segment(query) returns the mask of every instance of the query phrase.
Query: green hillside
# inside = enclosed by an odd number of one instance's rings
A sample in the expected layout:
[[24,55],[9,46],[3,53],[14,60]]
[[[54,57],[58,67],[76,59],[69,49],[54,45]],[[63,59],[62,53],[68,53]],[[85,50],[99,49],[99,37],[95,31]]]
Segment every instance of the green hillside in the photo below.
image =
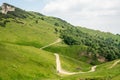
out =
[[[26,11],[19,8],[15,7],[15,11],[8,12],[7,14],[2,14],[0,11],[0,80],[48,80],[46,79],[55,80],[116,80],[120,78],[119,73],[120,75],[120,63],[119,63],[114,67],[112,69],[108,69],[116,60],[114,59],[119,59],[120,57],[120,38],[119,34],[115,35],[111,33],[107,33],[88,29],[81,27],[76,27],[65,21],[59,18],[52,17],[41,14],[36,12]],[[97,65],[97,68],[95,72],[86,73],[82,74],[82,73],[74,75],[67,75],[59,74],[56,70],[56,58],[54,54],[55,53],[56,53],[60,55],[61,64],[63,69],[67,71],[74,72],[79,72],[81,71],[86,72],[90,70],[93,65]],[[58,42],[54,44],[51,44],[55,42],[59,39],[61,39],[61,42]],[[46,45],[51,45],[43,49],[40,49],[41,47],[48,46]],[[103,62],[98,60],[100,59],[104,59]],[[11,6],[10,4],[4,3],[7,5]],[[0,6],[0,10],[2,9]]]
[[73,75],[68,77],[68,76],[62,79],[63,80],[119,80],[120,78],[120,71],[119,73],[120,69],[120,63],[118,64],[114,67],[110,69],[108,68],[116,61],[111,61],[113,62],[109,62],[104,64],[98,65],[98,66],[95,72],[93,73],[88,73]]
[[[30,79],[28,80],[39,79],[47,79],[52,78],[50,79],[59,78],[61,77],[57,74],[56,70],[55,61],[55,57],[53,53],[47,52],[34,47],[29,46],[17,45],[9,43],[0,43],[1,46],[0,47],[0,78],[2,80],[14,80],[19,79],[26,80]],[[85,69],[89,70],[89,65],[79,61],[76,61],[70,58],[67,58],[63,56],[63,58],[61,55],[62,61],[63,66],[64,64],[63,68],[65,68],[67,70],[75,71],[77,67],[81,67],[81,65],[87,65],[85,66],[87,67],[82,70],[85,71]],[[73,65],[75,66],[72,66]]]

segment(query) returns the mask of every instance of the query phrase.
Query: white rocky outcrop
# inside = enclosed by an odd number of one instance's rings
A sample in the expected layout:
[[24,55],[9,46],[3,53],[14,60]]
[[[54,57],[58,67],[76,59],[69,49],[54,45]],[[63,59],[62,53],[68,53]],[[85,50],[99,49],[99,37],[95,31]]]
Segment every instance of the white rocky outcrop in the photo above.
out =
[[6,13],[10,11],[15,11],[15,7],[9,5],[5,3],[3,3],[2,7],[2,11],[0,11],[4,14],[8,14]]

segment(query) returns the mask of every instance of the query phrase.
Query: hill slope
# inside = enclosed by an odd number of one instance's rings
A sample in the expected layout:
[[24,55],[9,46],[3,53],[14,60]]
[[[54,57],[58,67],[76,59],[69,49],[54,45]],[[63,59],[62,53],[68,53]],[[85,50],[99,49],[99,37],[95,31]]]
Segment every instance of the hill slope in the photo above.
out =
[[[0,13],[0,67],[0,79],[3,80],[27,80],[31,80],[35,79],[36,80],[41,79],[39,80],[51,79],[76,80],[81,78],[82,79],[99,79],[97,80],[108,78],[118,79],[120,73],[118,72],[120,67],[119,63],[112,69],[108,70],[104,71],[105,67],[106,66],[111,65],[112,62],[99,65],[96,72],[92,73],[80,74],[71,76],[67,76],[61,75],[56,71],[55,58],[54,53],[56,53],[60,54],[61,64],[62,62],[62,68],[68,71],[74,72],[85,71],[89,71],[91,67],[90,63],[91,64],[93,65],[103,63],[99,60],[103,58],[103,62],[109,61],[120,58],[120,36],[118,35],[114,35],[110,33],[105,33],[74,26],[70,24],[65,21],[58,18],[46,16],[36,12],[29,12],[15,7],[15,11],[11,12],[8,12],[5,16],[5,14]],[[63,40],[59,43],[58,43],[42,48],[43,47],[52,43],[55,43],[55,41],[61,38]],[[111,72],[111,75],[107,74]],[[100,74],[104,72],[105,74]]]

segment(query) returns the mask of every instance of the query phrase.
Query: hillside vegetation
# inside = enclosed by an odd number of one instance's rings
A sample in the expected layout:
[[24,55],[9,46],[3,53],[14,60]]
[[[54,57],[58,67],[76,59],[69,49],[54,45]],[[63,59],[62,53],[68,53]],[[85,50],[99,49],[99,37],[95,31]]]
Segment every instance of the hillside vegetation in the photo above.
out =
[[84,45],[88,47],[87,50],[87,54],[91,54],[92,52],[92,55],[96,57],[97,55],[97,54],[101,56],[104,56],[108,61],[113,60],[119,58],[120,58],[120,40],[118,39],[116,39],[112,38],[113,35],[111,33],[111,37],[109,37],[104,36],[100,36],[96,34],[97,35],[90,35],[87,33],[81,31],[81,29],[74,27],[73,28],[69,28],[63,31],[61,36],[64,40],[65,43],[69,45]]
[[[115,35],[111,33],[107,33],[88,29],[82,27],[78,27],[74,26],[67,22],[59,18],[52,17],[41,14],[36,12],[26,11],[19,8],[15,7],[15,11],[11,12],[8,12],[5,16],[5,14],[0,13],[0,80],[44,80],[49,79],[54,80],[58,79],[59,80],[113,80],[111,79],[116,80],[120,78],[119,73],[120,75],[120,65],[119,63],[114,67],[112,69],[108,69],[109,66],[113,64],[113,60],[118,59],[120,58],[120,36],[119,34]],[[62,68],[68,71],[74,72],[85,71],[89,71],[92,65],[94,65],[99,64],[96,71],[92,73],[79,74],[75,75],[67,76],[59,74],[56,70],[55,58],[54,53],[56,53],[60,54],[60,58],[62,66]],[[56,40],[60,39],[61,37],[62,41],[53,45],[47,47],[43,49],[40,49],[40,48],[55,42]],[[10,5],[8,4],[6,3],[6,5]],[[2,9],[0,6],[0,10]],[[107,62],[110,61],[112,62]]]

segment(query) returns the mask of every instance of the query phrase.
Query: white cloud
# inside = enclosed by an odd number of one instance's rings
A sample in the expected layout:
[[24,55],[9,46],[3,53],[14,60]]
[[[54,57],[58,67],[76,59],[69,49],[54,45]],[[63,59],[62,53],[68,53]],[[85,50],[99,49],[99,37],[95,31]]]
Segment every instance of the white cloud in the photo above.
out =
[[[113,25],[116,25],[117,30],[116,28],[117,34],[118,33],[120,33],[120,31],[118,31],[118,29],[120,25],[120,23],[118,22],[120,19],[120,7],[119,3],[120,5],[120,0],[51,0],[50,2],[46,4],[42,11],[43,13],[47,15],[56,16],[66,20],[70,22],[75,25],[80,25],[85,26],[89,28],[97,29],[102,28],[102,30],[107,31],[112,31],[110,30],[116,27],[113,27]],[[108,27],[107,30],[106,30],[105,26]],[[116,33],[115,30],[112,32]],[[102,23],[102,27],[101,25]],[[106,21],[107,20],[109,21]]]

